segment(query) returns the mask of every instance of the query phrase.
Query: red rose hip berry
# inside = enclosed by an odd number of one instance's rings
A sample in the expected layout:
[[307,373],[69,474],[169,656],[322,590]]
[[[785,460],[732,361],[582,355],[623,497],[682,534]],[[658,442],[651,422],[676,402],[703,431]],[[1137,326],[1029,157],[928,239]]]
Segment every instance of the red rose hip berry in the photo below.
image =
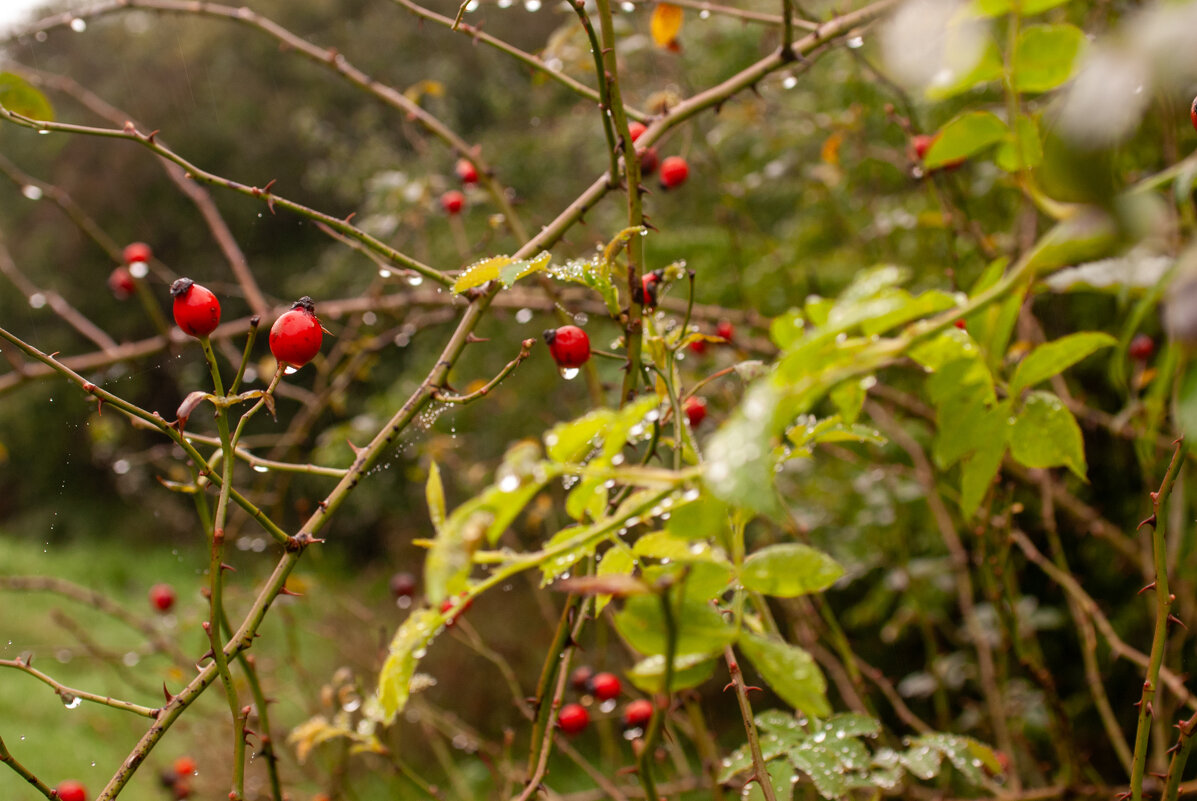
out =
[[549,347],[552,357],[558,366],[562,368],[578,368],[587,362],[590,357],[590,345],[588,335],[581,328],[571,325],[567,325],[558,328],[545,331],[543,336]]
[[148,244],[141,242],[135,242],[126,246],[123,251],[123,259],[125,264],[128,265],[139,262],[146,263],[150,261],[152,257],[152,250]]
[[587,726],[589,722],[589,714],[586,708],[576,703],[570,703],[562,707],[558,715],[558,724],[562,731],[571,736],[581,733]]
[[320,322],[315,313],[314,305],[310,297],[304,296],[294,303],[291,309],[279,317],[272,326],[269,338],[271,352],[279,362],[297,368],[304,366],[319,352],[322,342],[323,332]]
[[570,679],[570,683],[574,690],[580,693],[585,692],[590,688],[590,683],[594,675],[592,668],[584,665],[576,668],[571,674]]
[[463,158],[457,161],[455,165],[455,173],[459,179],[464,184],[475,184],[478,180],[478,173],[474,164],[467,159]]
[[646,273],[642,276],[641,283],[641,294],[634,299],[642,304],[645,309],[651,309],[655,308],[658,302],[660,285],[663,279],[664,274],[663,270],[658,269]]
[[452,627],[455,623],[457,618],[464,614],[472,605],[472,599],[468,598],[466,592],[461,592],[458,597],[449,597],[444,599],[441,603],[439,609],[442,614],[447,615],[446,627]]
[[691,428],[696,428],[702,423],[706,416],[707,412],[707,405],[704,399],[696,396],[692,396],[687,398],[683,405],[683,410],[686,415]]
[[389,585],[391,593],[395,598],[410,597],[414,595],[417,586],[415,577],[411,573],[405,572],[397,572],[391,577]]
[[465,199],[464,195],[460,191],[454,190],[450,190],[442,195],[440,199],[441,206],[446,213],[452,216],[460,213],[464,207]]
[[159,583],[152,586],[149,592],[149,599],[153,607],[161,613],[168,613],[173,607],[176,600],[176,594],[172,587],[168,584]]
[[1153,356],[1155,349],[1155,344],[1153,339],[1149,335],[1141,333],[1135,336],[1129,345],[1128,352],[1131,358],[1141,362],[1147,362]]
[[189,756],[181,756],[174,761],[173,766],[173,771],[179,777],[188,777],[193,775],[197,770],[197,765],[194,759]]
[[56,789],[57,798],[61,801],[87,801],[88,796],[85,787],[81,782],[74,780],[67,780],[60,783]]
[[653,712],[653,707],[651,702],[646,699],[637,699],[627,704],[624,709],[622,721],[625,728],[642,728],[648,724]]
[[646,148],[637,148],[636,152],[640,162],[641,174],[645,176],[653,174],[656,170],[658,165],[658,155],[656,149],[651,146]]
[[221,312],[219,301],[211,291],[188,278],[179,278],[171,285],[170,292],[174,299],[173,306],[173,316],[178,326],[186,333],[194,337],[206,338],[219,324]]
[[660,165],[660,183],[666,189],[673,189],[684,183],[688,179],[689,167],[685,159],[679,156],[671,156],[664,159]]
[[730,321],[722,320],[717,323],[716,330],[716,335],[726,340],[731,341],[733,338],[735,333],[733,324]]
[[617,676],[609,672],[603,672],[594,676],[591,681],[591,685],[595,697],[602,701],[610,700],[616,698],[620,695],[622,687],[620,680]]
[[629,133],[632,141],[634,142],[646,131],[647,127],[646,125],[638,121],[631,121],[629,124]]
[[1190,110],[1190,114],[1192,123],[1195,129],[1197,129],[1197,97],[1195,97],[1191,105]]
[[118,266],[112,272],[107,281],[109,289],[117,300],[125,300],[132,296],[136,290],[136,285],[134,277],[126,267],[122,266]]

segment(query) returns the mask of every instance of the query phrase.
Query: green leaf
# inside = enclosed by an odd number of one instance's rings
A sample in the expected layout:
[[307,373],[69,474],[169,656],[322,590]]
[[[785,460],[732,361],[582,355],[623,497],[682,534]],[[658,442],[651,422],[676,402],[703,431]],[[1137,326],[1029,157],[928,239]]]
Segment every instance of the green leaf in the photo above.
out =
[[670,562],[668,564],[648,565],[643,568],[643,578],[646,582],[654,583],[667,577],[674,583],[682,583],[684,587],[680,592],[686,597],[709,601],[723,594],[727,590],[735,571],[729,561],[702,561]]
[[830,398],[838,411],[841,418],[849,423],[853,423],[858,417],[862,408],[866,392],[866,379],[853,378],[838,385],[830,391]]
[[933,169],[973,155],[1005,138],[1008,132],[1007,124],[990,112],[974,111],[962,114],[948,122],[941,130],[924,158],[924,168]]
[[1071,24],[1029,26],[1020,32],[1013,57],[1013,79],[1016,90],[1026,92],[1045,92],[1060,86],[1071,77],[1086,39],[1083,31]]
[[769,639],[745,631],[740,636],[738,646],[760,675],[779,697],[797,710],[811,717],[827,717],[831,710],[825,694],[826,687],[823,675],[808,652],[801,648],[778,640]]
[[[780,801],[788,801],[793,798],[794,786],[796,780],[795,769],[787,760],[776,759],[766,764],[767,772],[774,791],[774,797]],[[741,801],[765,801],[764,792],[759,783],[755,782],[744,788],[747,792],[741,794]]]
[[[675,692],[697,686],[706,681],[713,673],[717,663],[716,659],[708,654],[684,654],[673,659],[673,672],[670,683],[670,692]],[[664,691],[665,655],[655,655],[645,658],[625,673],[634,686],[646,693],[659,693]]]
[[[632,575],[635,569],[636,564],[632,551],[620,542],[614,542],[609,549],[605,551],[598,564],[596,575],[601,577],[611,575]],[[595,598],[596,608],[594,613],[596,618],[610,602],[612,595],[600,595]]]
[[922,779],[931,779],[938,773],[941,757],[945,756],[967,781],[975,786],[982,786],[985,782],[985,776],[981,769],[982,764],[996,774],[1000,772],[1000,765],[992,749],[971,738],[943,733],[931,733],[912,738],[908,751],[900,755],[902,763],[915,775]]
[[[753,767],[753,757],[750,748],[747,744],[737,749],[727,758],[723,762],[717,779],[721,784],[725,783],[733,777]],[[762,733],[759,742],[763,759],[767,762],[775,759],[786,751],[788,746],[780,739],[769,733]]]
[[770,429],[770,412],[776,409],[778,402],[777,391],[769,380],[761,380],[749,386],[740,405],[728,420],[707,442],[707,460],[704,466],[703,482],[709,492],[725,502],[771,516],[781,515],[781,509],[774,487],[774,461]]
[[1035,272],[1043,272],[1054,268],[1092,260],[1106,256],[1118,243],[1118,229],[1112,218],[1103,211],[1095,208],[1086,208],[1059,223],[1042,237],[1034,249],[1025,259]]
[[430,467],[425,489],[426,499],[432,524],[435,530],[439,532],[443,529],[446,515],[445,501],[442,483],[438,466],[435,461],[432,461]]
[[958,95],[973,89],[981,84],[1001,79],[1004,68],[1001,51],[994,40],[990,39],[985,42],[983,52],[970,70],[946,84],[934,83],[927,87],[924,93],[927,99],[934,101],[941,101]]
[[867,336],[880,334],[910,322],[958,306],[958,296],[939,290],[930,290],[912,298],[906,303],[890,312],[862,322],[861,331]]
[[581,481],[569,491],[566,501],[566,510],[570,517],[580,522],[584,521],[588,517],[592,520],[597,520],[602,517],[606,509],[608,497],[605,478],[589,478]]
[[1055,395],[1047,392],[1035,391],[1028,396],[1014,424],[1011,439],[1011,456],[1020,463],[1030,468],[1045,468],[1057,466],[1066,466],[1082,480],[1086,479],[1086,467],[1081,430],[1074,416]]
[[1118,342],[1113,336],[1100,332],[1079,332],[1039,346],[1021,361],[1016,370],[1010,385],[1010,396],[1017,396],[1024,388],[1031,387],[1060,373],[1100,349],[1115,346]]
[[793,543],[768,546],[757,551],[746,559],[741,570],[740,581],[747,589],[778,597],[793,597],[821,591],[830,586],[843,575],[843,568],[827,554],[802,544]]
[[507,289],[520,279],[539,271],[544,271],[552,257],[547,251],[543,251],[534,258],[510,262],[502,267],[498,277]]
[[690,540],[707,540],[722,541],[729,528],[729,509],[726,504],[709,493],[702,493],[697,499],[679,506],[675,506],[664,529],[674,536]]
[[34,120],[54,121],[53,108],[44,94],[19,76],[10,72],[1,72],[0,77],[0,104],[12,112]]
[[431,609],[417,609],[412,612],[399,627],[390,644],[387,657],[380,674],[378,690],[378,699],[384,722],[390,723],[406,704],[410,694],[410,683],[420,656],[444,621],[442,616]]
[[[675,624],[677,629],[675,654],[715,654],[736,639],[736,631],[705,599],[685,597],[674,611]],[[636,650],[646,655],[664,654],[667,646],[666,627],[660,598],[656,596],[637,596],[627,600],[622,610],[615,615],[614,620],[617,631]]]
[[997,151],[996,162],[999,167],[1008,172],[1016,172],[1037,167],[1043,160],[1043,149],[1037,124],[1033,118],[1023,115],[1018,117],[1016,125]]
[[[1012,0],[973,0],[970,10],[982,16],[997,16],[1009,13],[1013,10]],[[1038,14],[1069,2],[1069,0],[1019,0],[1019,11],[1023,17]]]
[[1011,435],[1009,420],[1012,402],[1007,399],[981,415],[976,422],[976,438],[977,446],[970,457],[965,460],[962,466],[961,510],[966,518],[971,518],[978,508],[999,470]]
[[790,761],[811,779],[820,795],[828,799],[839,799],[847,794],[847,788],[840,760],[834,753],[826,749],[813,747],[809,743],[789,751]]
[[782,349],[788,348],[799,340],[805,334],[805,319],[801,311],[792,309],[776,317],[770,323],[770,337],[777,346]]

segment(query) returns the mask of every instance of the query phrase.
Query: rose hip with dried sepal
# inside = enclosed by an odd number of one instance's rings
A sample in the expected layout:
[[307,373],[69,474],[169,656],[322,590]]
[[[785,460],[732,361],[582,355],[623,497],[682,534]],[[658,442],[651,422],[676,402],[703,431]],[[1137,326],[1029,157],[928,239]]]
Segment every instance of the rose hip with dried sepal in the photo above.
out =
[[322,342],[323,330],[310,297],[304,296],[294,303],[291,309],[279,317],[272,326],[269,337],[269,345],[272,353],[279,362],[297,368],[304,366],[319,352]]
[[186,333],[197,338],[207,337],[219,324],[221,313],[221,307],[214,293],[189,278],[179,278],[170,286],[170,292],[173,298],[173,315],[177,325]]
[[550,329],[544,332],[543,336],[549,347],[552,357],[560,368],[567,369],[580,367],[590,359],[590,345],[588,336],[585,331],[576,326],[567,325],[554,329]]

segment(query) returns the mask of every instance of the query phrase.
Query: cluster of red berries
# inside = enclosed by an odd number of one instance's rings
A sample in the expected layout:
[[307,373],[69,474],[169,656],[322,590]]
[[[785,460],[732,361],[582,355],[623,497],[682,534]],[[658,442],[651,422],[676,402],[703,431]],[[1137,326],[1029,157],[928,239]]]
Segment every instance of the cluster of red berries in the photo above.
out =
[[[656,149],[652,147],[637,147],[636,151],[639,161],[642,175],[650,175],[660,169],[659,179],[661,186],[667,190],[675,188],[684,183],[688,177],[689,169],[687,161],[682,156],[670,156],[659,162]],[[632,121],[629,125],[629,133],[634,144],[647,128],[642,122]]]
[[[323,330],[310,297],[305,296],[294,303],[291,309],[278,317],[270,330],[269,345],[272,353],[280,364],[299,368],[311,361],[319,351],[322,343]],[[214,331],[220,322],[221,306],[215,294],[189,278],[179,278],[171,286],[170,291],[173,298],[173,315],[176,323],[185,333],[203,340]]]
[[145,275],[147,271],[146,265],[152,259],[152,251],[147,244],[140,242],[134,242],[125,247],[122,254],[123,264],[115,268],[110,275],[107,282],[110,290],[117,300],[126,300],[134,294],[137,288],[136,279]]
[[[618,676],[609,672],[594,673],[588,666],[581,666],[573,671],[570,677],[570,684],[575,691],[583,695],[583,701],[588,704],[590,697],[600,702],[613,701],[622,694],[622,684]],[[566,734],[572,736],[579,734],[589,726],[590,715],[585,703],[572,702],[562,706],[557,717],[558,726]],[[644,729],[653,713],[652,703],[645,699],[636,699],[625,705],[622,715],[622,723],[625,729]]]
[[163,772],[160,777],[161,782],[173,795],[174,799],[186,799],[192,796],[193,789],[191,781],[198,769],[197,763],[190,756],[182,756],[175,760],[171,767]]
[[[441,207],[448,215],[453,216],[460,214],[465,205],[465,196],[461,191],[454,189],[442,194],[440,198]],[[463,185],[471,185],[477,183],[479,177],[477,169],[473,162],[465,158],[461,158],[455,163],[454,172]]]
[[[717,323],[715,331],[715,335],[729,342],[734,338],[734,325],[730,321],[722,320]],[[688,347],[691,352],[700,355],[705,354],[709,343],[705,340],[696,340],[689,343]]]

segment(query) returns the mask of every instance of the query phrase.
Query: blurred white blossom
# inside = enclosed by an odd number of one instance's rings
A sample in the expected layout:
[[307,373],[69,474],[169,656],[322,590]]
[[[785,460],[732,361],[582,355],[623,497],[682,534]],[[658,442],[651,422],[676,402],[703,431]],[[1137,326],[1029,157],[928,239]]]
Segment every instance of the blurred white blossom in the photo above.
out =
[[967,3],[957,0],[907,0],[884,24],[880,38],[883,56],[895,80],[909,88],[918,89],[951,85],[973,69],[984,52],[987,29],[986,23],[971,12]]

